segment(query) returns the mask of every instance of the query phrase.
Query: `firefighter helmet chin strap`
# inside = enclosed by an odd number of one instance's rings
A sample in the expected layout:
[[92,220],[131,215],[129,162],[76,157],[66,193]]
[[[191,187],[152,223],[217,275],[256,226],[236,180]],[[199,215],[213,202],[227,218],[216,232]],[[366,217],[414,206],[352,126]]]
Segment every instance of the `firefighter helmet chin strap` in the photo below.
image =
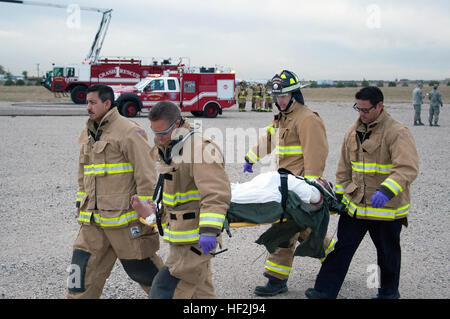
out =
[[294,99],[295,100],[293,96],[291,96],[291,98],[288,104],[287,105],[285,110],[281,110],[277,102],[275,102],[275,104],[279,111],[284,113],[289,111],[290,106],[294,103]]

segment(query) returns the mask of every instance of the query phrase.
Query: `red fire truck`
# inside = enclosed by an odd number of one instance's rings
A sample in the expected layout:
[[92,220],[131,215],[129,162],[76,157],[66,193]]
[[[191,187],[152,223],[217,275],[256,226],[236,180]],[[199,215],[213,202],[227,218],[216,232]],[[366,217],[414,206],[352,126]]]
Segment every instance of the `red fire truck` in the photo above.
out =
[[201,116],[213,118],[222,113],[222,109],[230,107],[235,104],[235,73],[216,73],[215,68],[201,68],[199,72],[184,72],[184,68],[179,68],[178,72],[166,71],[163,76],[153,77],[147,77],[133,87],[127,87],[114,90],[115,94],[116,104],[120,113],[127,117],[134,117],[140,112],[148,112],[157,102],[165,100],[171,101],[178,105],[182,111],[189,111],[195,116]]
[[175,65],[170,63],[169,59],[163,61],[159,63],[156,61],[151,65],[143,65],[141,60],[137,58],[102,58],[95,62],[91,62],[61,66],[55,66],[51,72],[48,72],[42,82],[42,85],[52,92],[70,92],[71,98],[74,103],[81,104],[85,103],[86,95],[86,91],[89,86],[96,84],[105,84],[114,88],[124,86],[133,86],[149,75],[154,74],[161,74],[166,70],[176,70],[182,61]]

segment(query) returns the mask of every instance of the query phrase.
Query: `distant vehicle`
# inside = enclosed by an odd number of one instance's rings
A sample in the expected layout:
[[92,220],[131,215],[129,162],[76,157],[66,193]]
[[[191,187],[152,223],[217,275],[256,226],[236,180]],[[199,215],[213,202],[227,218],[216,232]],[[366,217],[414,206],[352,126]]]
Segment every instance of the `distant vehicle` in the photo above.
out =
[[174,65],[170,64],[169,60],[165,60],[161,64],[155,63],[151,65],[143,65],[139,58],[103,58],[97,61],[99,62],[89,63],[73,64],[61,66],[55,66],[51,72],[48,72],[42,82],[42,85],[52,92],[70,92],[72,101],[77,104],[84,104],[86,100],[86,91],[89,86],[96,84],[104,84],[109,85],[114,88],[124,86],[133,86],[143,79],[152,74],[161,74],[166,70],[176,70],[181,63]]
[[127,117],[135,117],[139,112],[148,111],[157,103],[164,100],[171,101],[178,105],[182,111],[189,111],[195,116],[202,116],[210,118],[214,118],[221,114],[223,109],[231,107],[235,104],[235,73],[213,73],[210,69],[200,69],[200,72],[185,72],[185,68],[181,67],[176,71],[165,71],[163,76],[150,76],[144,79],[133,87],[128,87],[115,89],[115,98],[118,109],[121,114]]

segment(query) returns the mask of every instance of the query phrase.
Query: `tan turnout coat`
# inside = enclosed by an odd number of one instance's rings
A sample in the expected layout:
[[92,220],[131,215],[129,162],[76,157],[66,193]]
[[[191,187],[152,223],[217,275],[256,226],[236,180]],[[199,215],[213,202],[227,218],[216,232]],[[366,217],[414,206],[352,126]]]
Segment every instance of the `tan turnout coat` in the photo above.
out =
[[[185,142],[179,155],[174,156],[170,164],[165,163],[161,155],[166,153],[167,148],[159,144],[155,138],[155,147],[152,153],[154,158],[158,161],[157,167],[158,173],[165,174],[163,190],[163,217],[164,239],[172,244],[190,244],[198,242],[200,233],[205,233],[219,235],[221,232],[226,213],[231,199],[231,191],[229,179],[224,169],[224,158],[218,147],[210,140],[203,137],[198,133],[194,133]],[[184,124],[173,132],[172,139],[181,138],[194,128],[184,119]]]
[[117,108],[112,108],[103,118],[97,129],[94,125],[94,121],[89,119],[79,138],[80,148],[78,176],[78,182],[79,188],[77,196],[77,205],[80,209],[80,214],[78,219],[80,223],[90,223],[92,216],[96,224],[102,227],[126,227],[129,223],[138,219],[137,212],[130,206],[130,197],[136,193],[140,199],[149,199],[153,194],[156,178],[154,163],[150,158],[151,148],[147,141],[147,134],[138,124],[120,115]]
[[251,148],[246,157],[249,163],[255,163],[274,151],[277,157],[277,168],[283,168],[291,171],[294,175],[315,178],[322,176],[325,166],[328,153],[328,144],[325,127],[323,122],[319,115],[305,106],[298,102],[294,102],[287,112],[281,112],[275,115],[272,125],[266,129],[266,133],[259,139],[258,143]]
[[[349,216],[356,214],[357,218],[381,220],[392,220],[406,217],[409,211],[410,203],[410,186],[417,176],[418,172],[418,156],[415,143],[410,130],[383,110],[378,119],[366,126],[359,119],[348,129],[345,135],[336,175],[336,192],[343,195],[343,202],[347,205]],[[370,200],[375,191],[380,188],[391,198],[383,208],[372,208]],[[370,134],[368,139],[361,143],[357,133]]]

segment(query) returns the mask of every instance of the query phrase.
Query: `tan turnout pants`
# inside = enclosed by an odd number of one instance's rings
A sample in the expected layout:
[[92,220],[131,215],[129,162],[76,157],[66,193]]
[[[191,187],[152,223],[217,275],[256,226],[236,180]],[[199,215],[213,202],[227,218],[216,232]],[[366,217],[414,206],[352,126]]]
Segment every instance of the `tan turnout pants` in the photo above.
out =
[[[265,266],[265,273],[279,279],[284,280],[288,279],[292,268],[294,253],[298,239],[306,240],[310,233],[310,229],[309,228],[306,230],[296,234],[290,239],[288,243],[282,247],[277,248],[275,252],[269,255],[266,261]],[[327,235],[324,239],[324,244],[325,256],[332,251],[334,243],[333,239]],[[321,262],[326,258],[324,257]]]
[[150,298],[155,299],[209,299],[216,298],[212,278],[211,266],[210,261],[212,257],[210,254],[206,255],[203,252],[198,246],[198,244],[184,245],[170,244],[170,252],[164,266],[156,276],[150,294]]
[[156,253],[159,248],[159,233],[151,227],[136,221],[123,228],[105,228],[92,224],[82,224],[78,235],[73,246],[72,264],[69,269],[69,276],[67,281],[68,289],[67,298],[97,298],[101,296],[104,285],[112,270],[117,258],[119,258],[124,269],[130,278],[139,283],[143,290],[148,294],[154,277],[163,264],[162,260]]

